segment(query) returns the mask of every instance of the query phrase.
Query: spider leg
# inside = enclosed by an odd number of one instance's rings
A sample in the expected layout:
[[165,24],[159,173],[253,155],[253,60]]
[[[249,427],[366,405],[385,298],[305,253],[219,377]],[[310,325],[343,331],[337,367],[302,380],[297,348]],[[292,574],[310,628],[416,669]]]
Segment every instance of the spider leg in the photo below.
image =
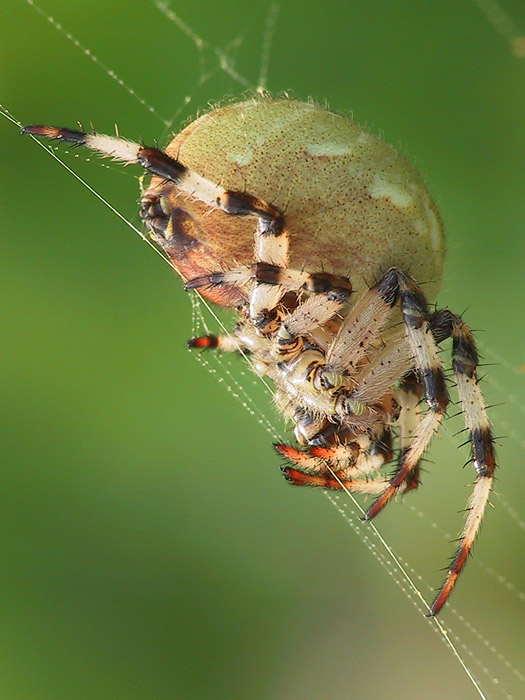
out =
[[459,316],[446,309],[434,314],[431,320],[434,334],[445,337],[453,336],[453,366],[464,417],[470,436],[472,463],[477,473],[477,478],[468,504],[466,521],[459,542],[459,546],[440,590],[431,606],[429,615],[434,616],[440,611],[453,589],[457,579],[466,562],[479,528],[490,494],[496,466],[494,444],[494,439],[476,373],[479,359],[474,339],[468,326]]
[[282,360],[293,357],[303,348],[305,339],[314,339],[317,344],[321,345],[326,344],[323,331],[321,327],[336,315],[342,306],[342,302],[332,298],[328,295],[313,295],[297,306],[283,321],[280,326],[273,345],[273,352],[277,360]]
[[[311,446],[304,450],[299,449],[285,444],[275,444],[275,448],[279,454],[292,463],[302,472],[304,476],[320,476],[329,474],[328,465],[336,472],[340,472],[348,468],[350,464],[355,464],[360,450],[359,445],[355,442],[351,442],[346,444],[334,445],[326,447],[315,446]],[[287,473],[285,467],[282,473]]]
[[243,266],[220,272],[214,272],[191,279],[185,285],[186,290],[196,289],[213,285],[252,285],[250,296],[250,316],[261,330],[264,330],[265,324],[268,320],[273,321],[272,312],[285,294],[289,291],[298,293],[303,291],[319,294],[328,293],[332,299],[340,302],[345,300],[351,292],[351,286],[348,278],[323,272],[312,273],[302,270],[297,270],[265,261],[257,261],[253,265]]
[[373,479],[351,480],[339,475],[337,472],[332,473],[328,472],[322,475],[310,475],[290,467],[284,467],[282,470],[287,481],[292,484],[298,486],[309,486],[320,487],[330,490],[343,490],[358,493],[378,494],[382,492],[388,483],[387,479]]
[[351,376],[356,387],[345,396],[345,401],[349,409],[356,410],[358,406],[364,407],[377,405],[385,395],[391,393],[393,385],[414,365],[413,352],[405,337],[396,333],[388,339],[382,348],[369,356],[369,362],[365,364],[359,373]]
[[347,315],[326,355],[327,372],[339,373],[354,370],[365,356],[371,343],[377,339],[382,328],[391,317],[399,294],[399,284],[396,270],[388,270],[377,283],[370,288],[352,307]]
[[[277,238],[283,233],[284,216],[274,206],[245,193],[229,191],[193,171],[160,149],[146,146],[122,138],[96,133],[89,133],[60,127],[37,125],[23,126],[22,133],[68,142],[78,146],[84,146],[103,155],[128,164],[139,164],[147,171],[164,179],[176,183],[179,189],[214,207],[218,208],[231,215],[245,216],[254,215],[259,219],[259,233]],[[282,242],[271,246],[274,256],[281,249],[281,256],[287,257],[287,237]]]
[[236,339],[234,335],[216,335],[210,334],[210,335],[195,337],[187,341],[187,347],[191,349],[211,349],[226,352],[241,352],[245,354],[251,352],[246,348]]
[[[423,389],[416,372],[412,370],[402,378],[398,394],[398,398],[401,409],[398,421],[400,428],[400,434],[399,438],[400,442],[399,464],[400,466],[409,448],[415,434],[420,421],[420,405]],[[418,462],[407,477],[405,483],[405,493],[419,487],[419,483],[420,463]]]
[[414,438],[404,455],[397,471],[391,479],[388,487],[367,511],[363,520],[370,520],[377,515],[399,490],[418,463],[440,425],[449,400],[443,372],[436,345],[429,323],[429,315],[425,298],[415,281],[399,270],[392,268],[383,276],[383,281],[390,280],[394,293],[394,300],[399,297],[404,320],[407,339],[414,356],[414,362],[424,388],[428,408],[416,431]]
[[[273,310],[287,291],[304,289],[315,292],[331,291],[345,299],[352,289],[347,278],[322,272],[310,274],[302,271],[288,271],[288,235],[284,227],[284,216],[275,206],[246,193],[227,190],[188,168],[162,150],[135,143],[122,138],[52,126],[32,125],[23,128],[22,133],[68,142],[78,146],[84,146],[103,155],[128,164],[139,164],[147,171],[164,179],[175,183],[180,190],[188,193],[203,202],[233,216],[255,216],[258,220],[255,242],[255,265],[247,268],[239,268],[228,273],[215,272],[189,281],[186,287],[192,289],[211,284],[230,284],[254,281],[255,285],[251,293],[251,318],[262,322],[264,315]],[[162,220],[158,225],[161,229],[166,222]],[[149,212],[149,200],[147,206]]]
[[[285,477],[293,485],[321,487],[327,489],[349,490],[353,492],[372,493],[376,494],[382,492],[388,484],[387,479],[364,479],[356,478],[379,470],[392,456],[390,430],[386,429],[381,437],[371,443],[369,438],[363,435],[358,437],[353,442],[323,447],[315,446],[302,450],[283,444],[276,444],[275,448],[281,455],[296,466],[281,468]],[[365,444],[369,449],[365,450]]]
[[274,206],[247,194],[224,191],[221,200],[225,212],[232,215],[255,216],[259,220],[255,235],[255,264],[248,266],[243,266],[194,278],[186,282],[186,289],[195,289],[209,285],[251,285],[250,298],[250,316],[261,332],[266,332],[268,323],[272,330],[274,318],[272,313],[285,294],[290,291],[298,293],[304,291],[320,294],[329,292],[331,297],[340,301],[346,300],[352,290],[348,278],[324,272],[311,273],[304,270],[292,269],[288,267],[288,256],[289,240],[285,225],[284,215]]

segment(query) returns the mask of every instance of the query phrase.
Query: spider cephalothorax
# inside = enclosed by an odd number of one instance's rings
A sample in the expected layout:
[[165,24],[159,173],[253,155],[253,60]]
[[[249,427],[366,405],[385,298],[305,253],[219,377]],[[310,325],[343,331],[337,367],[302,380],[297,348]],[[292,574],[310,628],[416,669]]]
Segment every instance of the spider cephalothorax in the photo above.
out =
[[[495,466],[492,434],[476,375],[478,356],[470,330],[462,318],[448,310],[429,311],[427,296],[432,300],[441,277],[444,247],[440,219],[424,184],[411,165],[392,148],[350,120],[311,103],[265,97],[233,103],[203,115],[174,138],[164,152],[117,138],[53,127],[29,126],[23,131],[83,145],[127,163],[138,163],[155,176],[141,197],[141,215],[153,239],[165,251],[186,281],[186,289],[195,289],[215,303],[237,309],[241,317],[232,336],[209,336],[191,339],[189,347],[214,348],[248,354],[254,371],[274,381],[276,406],[293,424],[298,446],[279,444],[275,447],[288,463],[282,470],[290,483],[374,494],[378,496],[364,516],[369,521],[396,495],[418,487],[420,459],[441,424],[449,399],[438,349],[439,342],[452,337],[454,374],[471,443],[472,460],[477,476],[458,550],[429,613],[436,614],[445,603],[468,556],[490,494]],[[379,469],[393,458],[392,429],[399,427],[400,442],[397,469],[392,478],[383,477]],[[431,280],[424,295],[417,280]]]

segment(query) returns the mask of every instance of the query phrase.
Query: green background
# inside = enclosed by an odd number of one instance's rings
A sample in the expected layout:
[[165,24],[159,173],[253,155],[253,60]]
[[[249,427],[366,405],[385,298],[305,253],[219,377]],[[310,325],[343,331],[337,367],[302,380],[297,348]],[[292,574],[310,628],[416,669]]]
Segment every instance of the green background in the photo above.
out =
[[[8,699],[213,699],[477,698],[473,687],[426,620],[318,490],[290,489],[281,477],[269,434],[186,350],[184,341],[192,335],[190,302],[173,273],[142,241],[44,152],[2,118],[1,378],[0,599],[0,697]],[[332,108],[347,112],[415,159],[441,209],[448,233],[449,257],[440,303],[462,312],[479,334],[488,364],[485,387],[495,423],[500,440],[498,492],[523,515],[523,318],[525,59],[517,57],[472,1],[302,2],[283,0],[271,46],[268,88],[327,100]],[[111,133],[116,121],[126,137],[163,142],[164,125],[27,4],[10,0],[0,10],[0,100],[22,123],[83,124]],[[179,110],[176,126],[212,101],[244,89],[218,67],[217,54],[197,51],[193,41],[164,19],[153,3],[42,0],[42,6],[164,116]],[[468,648],[461,651],[491,698],[523,697],[524,683],[496,657],[499,652],[518,669],[523,658],[524,600],[497,575],[523,591],[523,530],[495,495],[474,554],[442,619]],[[387,510],[376,523],[394,548],[431,586],[437,586],[454,547],[411,506],[451,534],[459,532],[473,470],[461,468],[467,457],[458,419],[451,419],[432,449],[423,488]],[[224,47],[240,36],[236,67],[255,84],[265,37],[266,2],[175,2],[179,15],[212,46]],[[104,167],[79,152],[64,159],[126,216],[137,222],[138,172]],[[271,400],[234,363],[232,370],[267,416],[272,416]],[[504,6],[525,34],[525,12],[522,0],[506,0]],[[494,653],[454,614],[452,608],[498,649]],[[214,75],[200,85],[198,78],[211,69]],[[427,601],[433,594],[419,581]]]

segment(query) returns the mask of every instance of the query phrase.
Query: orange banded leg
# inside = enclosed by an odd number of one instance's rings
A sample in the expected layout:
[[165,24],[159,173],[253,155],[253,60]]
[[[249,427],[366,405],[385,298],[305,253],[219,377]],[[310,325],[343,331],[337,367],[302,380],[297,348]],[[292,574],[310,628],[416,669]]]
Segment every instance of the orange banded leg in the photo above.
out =
[[356,493],[366,493],[377,494],[382,492],[388,483],[387,479],[362,479],[350,480],[342,476],[336,472],[333,473],[329,472],[322,474],[308,474],[290,467],[283,467],[282,470],[286,480],[296,486],[313,486],[333,490],[345,490]]
[[[322,476],[330,473],[328,464],[334,472],[339,472],[346,469],[351,465],[355,463],[359,453],[359,448],[356,443],[350,443],[346,445],[328,446],[311,446],[304,450],[301,450],[285,444],[274,444],[275,448],[280,455],[297,467],[298,471],[302,472],[304,476]],[[287,471],[287,467],[283,467],[283,472],[286,477]],[[323,485],[311,483],[311,485]]]
[[294,465],[293,467],[286,466],[282,468],[285,478],[294,485],[316,486],[329,489],[346,489],[354,492],[381,493],[389,483],[386,479],[368,479],[357,478],[377,470],[392,457],[390,430],[386,429],[382,436],[371,444],[367,437],[365,441],[369,449],[365,451],[357,442],[328,446],[311,446],[304,451],[285,444],[276,444],[275,449],[286,459]]

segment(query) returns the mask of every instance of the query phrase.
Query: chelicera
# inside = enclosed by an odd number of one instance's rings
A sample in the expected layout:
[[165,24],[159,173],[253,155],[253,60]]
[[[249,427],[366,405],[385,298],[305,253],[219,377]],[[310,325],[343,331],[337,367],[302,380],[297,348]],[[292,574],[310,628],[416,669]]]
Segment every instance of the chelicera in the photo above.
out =
[[[442,423],[450,399],[437,346],[452,337],[452,363],[470,443],[476,477],[459,546],[429,613],[437,614],[449,596],[469,554],[489,498],[495,467],[493,437],[477,378],[478,355],[471,331],[463,319],[448,309],[430,310],[442,273],[444,246],[440,217],[419,174],[394,149],[347,118],[316,105],[283,98],[258,97],[211,110],[185,128],[163,151],[114,137],[47,126],[28,126],[23,132],[81,145],[125,163],[137,163],[154,176],[142,195],[140,213],[154,242],[168,255],[187,285],[216,304],[236,309],[240,317],[232,336],[209,336],[191,339],[189,347],[248,353],[254,370],[274,381],[276,406],[293,424],[297,445],[277,444],[275,449],[285,458],[284,477],[293,484],[372,494],[376,497],[363,518],[372,520],[394,496],[418,488],[421,457]],[[399,447],[395,473],[388,479],[380,470],[393,459],[392,433],[396,433]]]

